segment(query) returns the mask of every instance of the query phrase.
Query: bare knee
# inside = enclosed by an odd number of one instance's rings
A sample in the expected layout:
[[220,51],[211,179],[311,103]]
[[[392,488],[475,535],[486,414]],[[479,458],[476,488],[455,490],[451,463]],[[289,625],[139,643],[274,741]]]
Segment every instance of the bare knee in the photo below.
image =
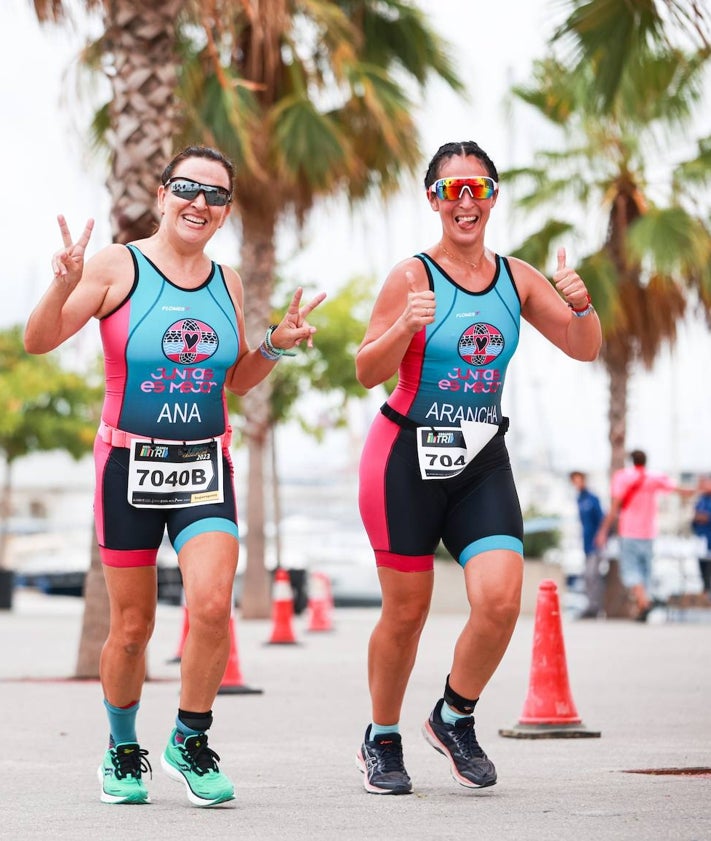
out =
[[196,631],[218,636],[226,634],[229,629],[229,621],[231,614],[231,604],[229,600],[214,598],[208,598],[200,601],[199,606],[189,606],[190,628]]
[[146,650],[154,629],[155,619],[154,615],[148,616],[137,610],[124,610],[117,619],[112,619],[110,638],[111,642],[121,648],[126,655],[133,657],[141,656]]
[[429,610],[429,600],[410,603],[399,603],[383,610],[381,617],[380,624],[383,630],[396,640],[405,641],[413,638],[419,638],[425,624]]
[[511,592],[497,595],[497,597],[488,600],[486,604],[473,606],[472,613],[492,626],[507,631],[513,628],[518,618],[520,611],[520,593]]

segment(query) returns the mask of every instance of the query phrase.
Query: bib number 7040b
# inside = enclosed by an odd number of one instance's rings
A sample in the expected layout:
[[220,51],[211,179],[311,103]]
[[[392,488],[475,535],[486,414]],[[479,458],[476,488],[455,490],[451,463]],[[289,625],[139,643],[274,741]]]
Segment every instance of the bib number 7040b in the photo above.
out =
[[128,502],[135,507],[161,508],[166,507],[183,507],[223,502],[222,453],[215,438],[202,441],[181,443],[146,440],[134,440],[131,445],[128,485]]

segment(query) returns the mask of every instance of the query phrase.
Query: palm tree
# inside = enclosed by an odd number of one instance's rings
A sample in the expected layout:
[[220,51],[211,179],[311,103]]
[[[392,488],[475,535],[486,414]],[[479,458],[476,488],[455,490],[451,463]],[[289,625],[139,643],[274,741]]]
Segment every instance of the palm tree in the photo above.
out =
[[[412,94],[435,74],[457,90],[462,89],[443,44],[428,27],[420,10],[404,0],[263,0],[259,4],[213,0],[198,5],[204,39],[195,50],[188,42],[181,74],[186,132],[213,141],[237,160],[236,200],[241,222],[241,270],[246,286],[246,323],[251,344],[259,342],[270,315],[276,265],[276,245],[279,226],[292,221],[299,226],[320,197],[344,194],[353,202],[394,190],[403,175],[413,172],[421,157],[414,120]],[[266,617],[270,609],[269,581],[264,564],[264,467],[270,424],[270,380],[253,389],[243,400],[249,460],[247,511],[247,560],[241,613],[247,618]]]
[[[107,182],[111,199],[112,234],[114,241],[123,243],[152,234],[157,221],[155,207],[155,184],[165,162],[171,157],[176,123],[177,45],[176,20],[186,0],[84,0],[84,9],[101,14],[105,33],[87,52],[87,57],[99,62],[110,83],[112,96],[110,101],[99,117],[104,119],[109,150],[110,173]],[[109,629],[109,606],[95,536],[92,543],[91,563],[85,586],[84,615],[75,676],[82,678],[98,678],[100,651]],[[69,16],[69,4],[58,0],[32,0],[40,23],[64,23]]]
[[[592,220],[604,213],[600,242],[580,264],[581,275],[586,278],[603,324],[604,340],[602,358],[609,377],[609,434],[612,471],[624,463],[628,385],[633,363],[640,362],[650,369],[663,345],[674,343],[678,323],[691,303],[708,317],[711,312],[711,231],[699,204],[701,187],[711,180],[711,160],[707,139],[701,141],[694,159],[668,168],[666,186],[657,174],[652,181],[647,176],[654,147],[663,161],[670,157],[669,138],[688,130],[695,106],[701,99],[706,56],[701,52],[688,56],[677,50],[650,51],[643,63],[627,68],[611,104],[603,106],[593,87],[597,62],[569,69],[553,58],[535,65],[533,85],[514,89],[515,95],[533,107],[551,123],[561,128],[567,142],[563,149],[536,153],[534,166],[508,174],[533,186],[519,205],[532,207],[552,202],[578,205],[589,232]],[[526,259],[540,260],[555,239],[575,226],[569,221],[550,219],[518,252]]]
[[[276,234],[279,224],[292,218],[300,225],[319,196],[344,192],[355,202],[378,190],[386,195],[420,160],[407,86],[422,87],[430,75],[437,74],[456,90],[463,88],[447,57],[445,47],[428,28],[422,14],[406,0],[265,0],[257,5],[238,0],[85,0],[85,8],[102,12],[105,33],[86,55],[108,73],[112,87],[112,101],[97,116],[96,131],[109,137],[113,234],[120,243],[149,233],[154,224],[154,182],[172,144],[190,139],[218,144],[238,162],[237,199],[242,221],[242,271],[248,287],[246,319],[251,342],[258,342],[269,315],[274,278]],[[248,563],[243,610],[246,616],[266,616],[270,607],[268,580],[264,568],[264,457],[269,425],[269,382],[252,391],[244,401],[250,458],[248,509]],[[39,20],[60,22],[67,15],[63,0],[34,0]],[[180,68],[181,112],[176,114],[174,92],[176,68]],[[100,605],[96,614],[106,616],[108,612]]]
[[[185,7],[185,0],[83,0],[86,11],[100,13],[104,31],[100,38],[87,49],[85,58],[100,67],[111,85],[111,100],[98,116],[109,150],[109,171],[107,182],[111,203],[112,236],[114,241],[123,243],[151,234],[157,222],[155,206],[155,184],[165,164],[172,155],[177,113],[176,94],[178,58],[176,24],[178,13]],[[39,22],[64,23],[69,15],[69,4],[60,0],[33,0]]]
[[673,50],[684,44],[707,55],[711,50],[711,11],[707,5],[696,0],[626,0],[620,3],[607,0],[568,0],[569,13],[552,38],[552,42],[570,51],[571,55],[567,63],[576,72],[591,64],[595,64],[596,72],[590,83],[605,108],[612,106],[624,74],[631,68],[643,66],[644,56],[649,48],[656,49]]

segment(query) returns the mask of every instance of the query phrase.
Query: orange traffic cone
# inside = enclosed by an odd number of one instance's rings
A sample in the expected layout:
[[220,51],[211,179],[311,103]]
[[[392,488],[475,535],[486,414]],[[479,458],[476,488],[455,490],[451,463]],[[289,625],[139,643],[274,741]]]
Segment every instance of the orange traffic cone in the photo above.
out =
[[590,731],[583,725],[575,706],[569,685],[556,582],[549,579],[540,582],[536,607],[532,661],[528,693],[518,724],[511,729],[500,729],[499,735],[524,738],[599,737],[600,731]]
[[261,694],[263,690],[249,687],[244,684],[239,664],[236,635],[233,617],[230,617],[230,649],[229,656],[225,672],[217,694]]
[[293,595],[289,575],[285,569],[278,567],[275,573],[272,604],[273,625],[271,635],[268,644],[293,644],[297,642],[293,631],[292,622],[294,610]]
[[333,629],[332,620],[332,611],[333,603],[329,578],[324,573],[312,572],[309,579],[309,599],[308,603],[309,617],[308,631],[329,631]]
[[178,663],[181,661],[185,643],[189,628],[189,616],[187,608],[184,604],[183,607],[183,621],[180,639],[176,653],[172,659],[166,661],[170,663]]

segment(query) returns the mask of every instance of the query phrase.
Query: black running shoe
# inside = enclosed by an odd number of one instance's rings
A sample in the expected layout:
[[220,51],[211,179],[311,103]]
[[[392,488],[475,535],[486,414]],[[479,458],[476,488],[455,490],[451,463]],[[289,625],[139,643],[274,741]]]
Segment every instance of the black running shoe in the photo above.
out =
[[389,733],[376,736],[373,740],[369,740],[370,724],[366,731],[364,741],[356,758],[356,762],[359,769],[364,775],[363,781],[366,791],[375,794],[407,794],[412,792],[412,784],[404,766],[401,736],[396,733]]
[[425,724],[422,731],[427,742],[439,752],[449,759],[452,778],[463,786],[471,788],[492,786],[497,782],[496,769],[478,743],[475,732],[473,715],[458,720],[454,726],[442,722],[441,711],[444,700],[440,698]]

